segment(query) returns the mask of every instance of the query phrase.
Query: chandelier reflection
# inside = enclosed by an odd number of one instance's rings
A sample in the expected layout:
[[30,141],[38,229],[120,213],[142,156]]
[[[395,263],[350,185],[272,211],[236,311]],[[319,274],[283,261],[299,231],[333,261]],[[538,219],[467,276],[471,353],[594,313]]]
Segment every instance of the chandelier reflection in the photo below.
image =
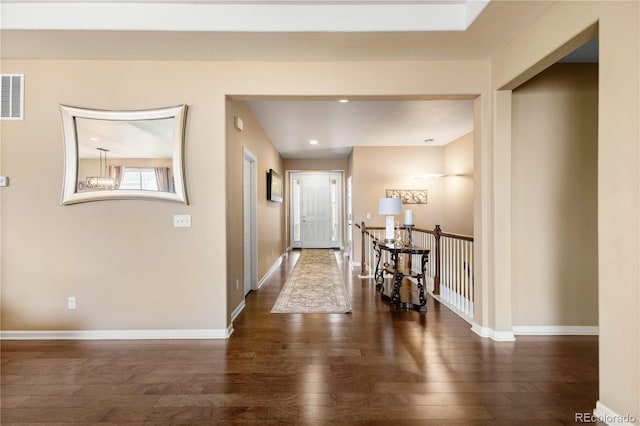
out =
[[87,177],[85,181],[79,181],[79,189],[92,190],[113,190],[117,188],[116,179],[112,177],[108,176],[107,154],[110,150],[98,147],[96,148],[99,152],[99,176],[93,176]]

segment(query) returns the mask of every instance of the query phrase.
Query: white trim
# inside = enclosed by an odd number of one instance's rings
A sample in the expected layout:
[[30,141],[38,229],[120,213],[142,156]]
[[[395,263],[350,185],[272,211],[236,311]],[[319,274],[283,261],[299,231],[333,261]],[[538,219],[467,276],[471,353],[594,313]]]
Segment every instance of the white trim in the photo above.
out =
[[339,213],[337,217],[338,219],[337,228],[341,230],[339,240],[331,240],[331,236],[326,236],[330,240],[322,241],[314,241],[313,244],[309,241],[304,241],[305,237],[303,228],[300,229],[300,236],[301,240],[293,240],[294,232],[294,223],[292,219],[294,216],[294,203],[293,190],[290,189],[289,204],[289,234],[291,242],[291,246],[295,248],[323,248],[344,250],[342,238],[344,235],[344,228],[343,199],[344,189],[343,185],[344,179],[344,171],[299,171],[287,170],[289,188],[292,188],[294,180],[300,180],[300,199],[295,200],[301,210],[304,210],[301,205],[304,197],[304,178],[308,176],[324,176],[329,178],[329,188],[331,184],[331,179],[337,179],[336,192],[336,208]]
[[2,25],[5,30],[110,30],[155,31],[306,32],[434,31],[465,31],[489,1],[444,2],[438,1],[421,2],[367,1],[340,2],[336,1],[290,1],[283,3],[242,4],[241,2],[201,0],[150,2],[104,1],[86,0],[64,1],[14,1],[4,0],[2,6]]
[[0,340],[120,340],[143,339],[224,339],[229,338],[233,331],[233,326],[231,325],[225,329],[172,329],[162,330],[158,329],[138,330],[69,330],[51,331],[47,330],[37,331],[4,331],[0,332]]
[[[242,289],[244,297],[249,292],[245,290],[245,282],[247,265],[250,269],[250,290],[257,290],[259,286],[257,278],[258,274],[258,221],[257,217],[258,189],[258,177],[257,175],[258,159],[247,147],[243,147],[243,226],[243,284]],[[249,186],[249,194],[245,190],[245,166],[248,162],[250,178]],[[244,237],[244,232],[246,225],[246,221],[249,221],[250,235],[248,239]],[[245,263],[250,261],[250,266]],[[247,251],[250,253],[247,257]]]
[[231,314],[231,321],[233,322],[244,309],[246,305],[245,302],[244,298],[240,303],[233,311]]
[[599,326],[565,326],[551,325],[549,326],[513,326],[512,328],[515,335],[599,335]]
[[233,323],[230,323],[226,330],[226,338],[228,338],[233,334],[234,330]]
[[279,267],[282,262],[284,258],[288,257],[288,253],[283,253],[274,263],[271,267],[267,272],[260,280],[257,287],[259,289],[264,283],[268,278],[272,272],[273,272]]
[[490,338],[495,341],[500,342],[511,342],[516,340],[513,331],[497,331],[492,329],[488,327],[483,327],[478,324],[474,322],[471,329],[473,332],[484,338]]
[[594,417],[596,417],[599,421],[611,426],[635,425],[637,420],[635,417],[629,414],[621,415],[617,413],[610,409],[601,402],[597,400],[596,407],[593,412]]

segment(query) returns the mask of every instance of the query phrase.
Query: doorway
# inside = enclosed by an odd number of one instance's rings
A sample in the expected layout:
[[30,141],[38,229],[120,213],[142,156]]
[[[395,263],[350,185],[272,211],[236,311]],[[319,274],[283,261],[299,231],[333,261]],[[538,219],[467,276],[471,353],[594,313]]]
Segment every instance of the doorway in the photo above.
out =
[[243,295],[245,296],[252,290],[257,288],[257,262],[258,258],[257,249],[257,159],[250,151],[244,148],[243,153]]
[[341,217],[342,205],[342,178],[341,173],[333,172],[296,172],[290,174],[291,197],[290,202],[290,223],[291,247],[296,248],[340,248],[342,244],[342,222]]

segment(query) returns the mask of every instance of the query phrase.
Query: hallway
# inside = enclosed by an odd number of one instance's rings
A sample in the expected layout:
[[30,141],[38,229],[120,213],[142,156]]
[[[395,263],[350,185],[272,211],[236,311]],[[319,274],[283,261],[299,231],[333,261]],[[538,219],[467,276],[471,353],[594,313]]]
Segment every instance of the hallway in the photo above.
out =
[[380,298],[371,281],[361,280],[349,271],[347,262],[339,262],[353,306],[353,314],[270,314],[271,307],[300,253],[294,250],[259,290],[248,294],[245,310],[234,323],[235,331],[229,340],[63,341],[6,341],[2,343],[2,423],[39,422],[87,422],[187,424],[259,423],[268,424],[387,424],[474,425],[557,425],[574,423],[574,413],[592,413],[598,392],[598,344],[596,336],[520,337],[514,343],[498,343],[473,335],[468,324],[429,297],[427,314],[392,310]]

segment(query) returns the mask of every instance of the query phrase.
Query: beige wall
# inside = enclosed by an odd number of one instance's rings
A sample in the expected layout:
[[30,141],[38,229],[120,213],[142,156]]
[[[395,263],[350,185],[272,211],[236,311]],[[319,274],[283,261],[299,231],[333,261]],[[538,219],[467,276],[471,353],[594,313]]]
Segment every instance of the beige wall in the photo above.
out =
[[[427,204],[403,205],[403,210],[409,208],[413,209],[414,221],[417,227],[431,229],[437,224],[442,224],[444,197],[442,179],[415,179],[414,175],[429,173],[442,173],[443,167],[443,147],[367,147],[354,147],[353,154],[353,176],[354,220],[358,223],[364,222],[369,226],[385,226],[385,217],[378,214],[378,204],[379,198],[386,197],[386,189],[427,189]],[[402,221],[403,215],[397,215],[395,220]],[[371,219],[366,219],[367,213],[371,214]]]
[[347,167],[347,158],[325,159],[296,159],[288,158],[284,160],[284,169],[288,171],[346,171]]
[[[618,414],[628,414],[640,418],[640,293],[640,145],[640,86],[638,76],[640,72],[640,2],[557,2],[492,60],[492,85],[494,89],[512,89],[570,51],[576,39],[583,40],[597,31],[599,38],[598,141],[598,240],[599,382],[599,404]],[[494,258],[487,279],[489,283],[498,281],[495,262],[510,258],[510,245],[496,242],[511,241],[510,223],[496,222],[489,236]],[[508,319],[510,287],[495,284],[486,287],[482,296],[501,301],[496,305],[495,316]],[[494,181],[511,181],[510,162],[495,162],[492,173]],[[493,211],[510,211],[511,205],[503,203],[509,199],[495,193]],[[504,120],[495,122],[494,131],[504,126]],[[497,146],[494,138],[494,149],[510,149],[501,144]]]
[[[353,180],[354,221],[359,224],[364,221],[367,226],[384,226],[385,218],[377,213],[379,198],[384,197],[387,189],[427,189],[427,204],[403,205],[403,210],[412,209],[416,228],[433,229],[437,223],[444,231],[473,236],[474,201],[473,194],[473,135],[472,132],[443,147],[355,147],[349,159],[352,164],[350,170]],[[463,176],[448,176],[443,178],[417,179],[412,176],[431,173],[455,173]],[[354,261],[358,261],[361,251],[359,230],[355,228],[354,233]],[[402,221],[404,216],[398,215],[395,220]],[[366,219],[367,212],[371,214],[371,219]]]
[[[360,224],[364,222],[366,226],[385,227],[385,216],[378,215],[378,203],[380,198],[385,197],[387,189],[427,189],[427,204],[419,205],[403,205],[403,210],[409,208],[413,209],[414,221],[417,227],[432,229],[435,225],[442,223],[442,216],[443,195],[441,179],[414,179],[413,175],[429,173],[441,173],[443,169],[443,149],[439,147],[355,147],[351,153],[352,163],[351,167],[353,191],[353,216],[354,224]],[[353,244],[354,261],[360,261],[361,255],[361,233],[359,229],[354,227]],[[404,218],[402,214],[396,216],[396,221],[400,221]],[[371,219],[366,219],[368,213]]]
[[449,176],[442,179],[444,195],[443,216],[442,229],[447,232],[473,236],[474,182],[474,141],[472,132],[444,146],[443,157],[443,172]]
[[597,150],[598,64],[556,64],[513,91],[512,110],[513,117],[512,140],[512,181],[513,325],[536,325],[593,326],[598,324],[597,187]]
[[[235,305],[234,294],[228,294],[227,256],[242,257],[237,249],[227,252],[227,212],[235,194],[226,201],[226,117],[226,95],[287,96],[325,96],[340,93],[352,96],[466,95],[488,93],[489,68],[486,62],[410,62],[274,63],[202,62],[3,60],[3,72],[25,73],[25,121],[2,122],[2,172],[11,177],[11,186],[2,189],[2,326],[4,330],[181,329],[225,329],[229,324],[229,308]],[[59,103],[102,109],[142,109],[186,103],[189,107],[186,130],[186,181],[190,204],[129,200],[93,202],[61,207],[60,202],[63,163],[62,136]],[[172,228],[173,214],[191,214],[192,228]],[[78,297],[78,310],[66,310],[66,297]],[[264,173],[268,164],[259,164],[259,173]]]
[[[25,120],[2,124],[2,171],[11,177],[11,186],[3,188],[2,237],[2,327],[6,330],[226,329],[226,291],[215,282],[225,275],[225,225],[223,204],[224,194],[224,126],[211,126],[211,117],[224,117],[223,97],[214,103],[217,83],[210,76],[210,66],[199,63],[166,63],[90,61],[3,61],[3,73],[11,70],[25,74]],[[60,204],[63,169],[63,141],[59,107],[60,103],[100,109],[144,109],[187,103],[189,107],[186,136],[186,175],[191,205],[147,200],[100,201],[66,206]],[[173,214],[191,214],[192,228],[172,228]],[[67,310],[67,296],[77,296],[77,310]]]
[[[284,178],[285,173],[281,156],[277,151],[245,102],[227,99],[227,136],[226,145],[227,161],[226,165],[227,181],[227,230],[229,237],[227,241],[227,286],[228,310],[230,314],[243,300],[243,148],[248,149],[257,159],[257,203],[258,281],[268,272],[271,267],[285,251],[284,236],[284,203],[268,201],[266,197],[266,174],[269,169],[273,169]],[[232,124],[236,115],[244,121],[243,132],[237,131]],[[239,290],[235,285],[239,281]]]

